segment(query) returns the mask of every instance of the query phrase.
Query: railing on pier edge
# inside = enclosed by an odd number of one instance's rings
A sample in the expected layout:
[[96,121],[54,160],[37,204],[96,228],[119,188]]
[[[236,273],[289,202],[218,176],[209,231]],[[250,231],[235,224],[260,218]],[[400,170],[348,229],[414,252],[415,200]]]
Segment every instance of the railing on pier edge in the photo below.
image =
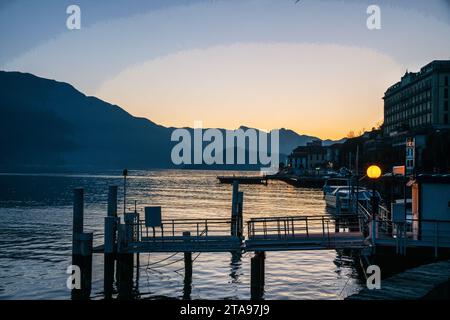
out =
[[299,249],[308,249],[358,248],[362,247],[364,238],[361,232],[360,217],[353,214],[337,216],[302,216],[255,218],[250,219],[247,224],[248,229],[247,231],[248,239],[245,247],[256,251],[259,246],[266,250]]
[[395,245],[404,254],[407,247],[425,247],[434,248],[436,257],[437,256],[439,248],[450,248],[450,221],[417,219],[406,219],[405,222],[397,223],[384,219],[375,219],[375,245]]
[[391,218],[390,213],[385,207],[379,205],[377,218],[373,222],[372,215],[368,210],[372,210],[360,204],[358,206],[358,215],[363,219],[364,235],[370,235],[373,246],[395,246],[398,253],[405,255],[407,247],[425,247],[434,248],[435,255],[437,258],[439,248],[450,248],[450,221],[438,220],[412,219],[405,219],[404,222],[393,222]]
[[128,224],[130,232],[126,241],[128,248],[135,252],[152,251],[193,251],[197,252],[204,251],[229,251],[240,250],[242,239],[237,236],[232,236],[231,230],[233,225],[232,219],[210,218],[212,219],[189,219],[185,218],[175,219],[162,219],[160,227],[147,227],[144,220],[140,219],[136,213],[134,217]]
[[[141,250],[182,251],[259,250],[290,250],[310,248],[325,249],[366,247],[371,243],[372,247],[383,246],[395,246],[398,254],[406,254],[406,247],[425,247],[434,248],[436,256],[439,248],[450,248],[450,222],[435,220],[407,220],[403,223],[394,223],[389,218],[389,212],[384,208],[380,206],[378,217],[373,221],[370,210],[359,203],[357,214],[343,214],[332,216],[298,216],[253,218],[248,221],[246,238],[233,236],[231,231],[233,223],[232,219],[164,219],[160,228],[147,228],[144,220],[137,219],[137,214],[132,222],[128,224],[131,230],[126,242],[137,251]],[[369,244],[364,239],[370,239]]]
[[144,220],[139,219],[136,214],[127,224],[129,230],[124,241],[129,250],[136,252],[151,251],[211,251],[228,249],[233,250],[255,250],[273,245],[278,246],[286,242],[286,248],[290,250],[312,247],[320,249],[347,248],[359,248],[363,246],[363,236],[361,232],[360,217],[352,214],[342,215],[338,217],[326,216],[298,216],[284,217],[252,218],[247,223],[247,239],[231,235],[232,219],[167,219],[163,220],[160,228],[147,227]]

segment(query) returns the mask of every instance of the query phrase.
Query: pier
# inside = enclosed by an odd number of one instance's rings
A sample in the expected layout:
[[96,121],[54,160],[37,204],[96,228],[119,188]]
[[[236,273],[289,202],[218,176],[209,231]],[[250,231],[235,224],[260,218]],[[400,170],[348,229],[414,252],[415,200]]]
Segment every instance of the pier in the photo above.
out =
[[74,289],[71,296],[75,299],[87,299],[90,295],[90,284],[92,272],[92,253],[104,253],[104,278],[105,298],[110,299],[112,295],[113,281],[118,282],[118,299],[129,299],[133,297],[132,288],[135,267],[134,263],[139,264],[139,253],[184,253],[185,275],[185,283],[191,284],[193,265],[192,253],[225,252],[234,256],[246,253],[253,253],[251,260],[250,290],[252,299],[261,299],[264,293],[266,252],[277,251],[328,250],[344,249],[362,251],[367,249],[373,253],[379,248],[395,246],[397,255],[403,255],[414,247],[426,247],[437,256],[443,248],[450,247],[450,241],[446,237],[448,228],[443,227],[439,221],[431,221],[435,229],[442,232],[436,232],[433,239],[418,237],[410,230],[406,230],[404,226],[394,223],[388,224],[381,213],[376,220],[363,205],[347,214],[312,216],[305,215],[299,216],[253,218],[245,222],[243,214],[244,202],[244,193],[239,191],[239,181],[233,181],[230,218],[200,219],[163,219],[162,208],[158,206],[146,207],[144,216],[136,212],[126,212],[119,217],[117,210],[117,186],[110,186],[108,196],[108,208],[105,219],[104,244],[92,249],[93,234],[83,233],[83,222],[84,210],[83,189],[75,189],[74,194],[73,262],[81,268],[82,276],[83,290]]
[[258,184],[267,185],[269,180],[276,180],[285,182],[296,187],[315,188],[322,188],[326,180],[323,176],[299,176],[291,174],[277,173],[278,174],[273,174],[261,176],[237,176],[233,175],[227,176],[218,176],[217,178],[221,184],[233,184],[234,181],[236,181],[240,184]]

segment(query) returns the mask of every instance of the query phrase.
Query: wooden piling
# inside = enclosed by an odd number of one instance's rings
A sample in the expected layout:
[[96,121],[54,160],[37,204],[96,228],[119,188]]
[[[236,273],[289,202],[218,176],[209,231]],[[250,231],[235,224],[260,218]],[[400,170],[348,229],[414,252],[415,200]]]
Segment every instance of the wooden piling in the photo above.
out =
[[265,252],[259,251],[260,252],[255,252],[255,256],[251,258],[251,300],[257,300],[262,299],[264,293],[265,277]]
[[231,218],[231,235],[233,236],[237,236],[238,232],[237,221],[238,223],[238,207],[239,187],[239,182],[235,180],[233,183],[232,199]]
[[117,218],[108,216],[105,219],[104,250],[104,291],[105,299],[109,299],[112,298],[114,277],[115,267],[116,254],[115,250],[116,246],[115,239],[115,231],[117,222]]
[[72,265],[79,267],[80,273],[80,288],[76,287],[72,289],[71,295],[73,300],[85,299],[89,299],[91,291],[92,275],[92,265],[93,243],[93,233],[83,233],[84,207],[84,191],[82,188],[74,189],[73,216],[72,259]]
[[118,187],[116,186],[110,186],[108,192],[108,201],[107,216],[112,217],[117,217],[117,199]]
[[118,252],[117,257],[118,279],[118,292],[119,290],[118,298],[126,300],[133,298],[133,287],[134,265],[134,257],[133,253],[128,252],[127,246],[132,240],[132,227],[129,214],[125,214],[125,224],[120,224],[118,230]]
[[243,207],[244,193],[242,192],[238,192],[237,213],[237,236],[239,237],[243,237]]
[[118,186],[109,186],[108,198],[107,217],[105,217],[104,236],[104,293],[105,299],[112,299],[115,268],[116,255],[117,247],[117,225],[119,221],[117,217],[117,194]]
[[[186,300],[190,300],[191,293],[192,289],[192,275],[193,269],[192,252],[184,252],[184,263],[185,267],[184,280],[183,299]],[[189,237],[192,235],[191,234],[188,230],[187,232],[183,232],[183,237]],[[191,240],[187,240],[185,241],[189,241]]]

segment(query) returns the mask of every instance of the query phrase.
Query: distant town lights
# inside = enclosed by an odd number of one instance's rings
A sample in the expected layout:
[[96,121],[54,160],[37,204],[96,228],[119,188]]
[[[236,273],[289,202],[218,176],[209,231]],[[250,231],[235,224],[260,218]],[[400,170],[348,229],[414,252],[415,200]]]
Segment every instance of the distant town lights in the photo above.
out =
[[371,165],[367,170],[367,176],[371,179],[378,179],[381,175],[381,168],[379,166],[375,165]]

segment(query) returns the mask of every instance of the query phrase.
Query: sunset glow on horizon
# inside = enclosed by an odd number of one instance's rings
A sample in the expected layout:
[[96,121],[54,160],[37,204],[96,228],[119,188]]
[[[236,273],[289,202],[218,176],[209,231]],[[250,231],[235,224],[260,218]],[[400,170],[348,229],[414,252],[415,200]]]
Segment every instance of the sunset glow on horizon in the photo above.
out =
[[367,49],[330,45],[284,43],[254,44],[238,44],[181,52],[147,62],[126,70],[103,84],[95,94],[100,98],[123,107],[133,115],[150,119],[155,122],[166,126],[189,127],[197,120],[203,121],[205,127],[214,127],[234,129],[242,125],[268,130],[282,128],[288,128],[302,134],[317,136],[324,139],[341,139],[351,130],[358,131],[364,128],[369,129],[382,119],[382,97],[385,89],[397,79],[403,70],[388,57]]
[[[65,21],[67,17],[65,6],[51,1],[40,4],[23,0],[16,0],[4,5],[0,15],[1,30],[12,30],[1,34],[2,38],[22,40],[10,43],[0,54],[0,70],[28,72],[42,77],[69,83],[87,95],[94,96],[121,107],[129,113],[168,127],[192,127],[195,121],[202,121],[205,127],[236,128],[242,125],[267,130],[285,128],[326,139],[340,139],[352,131],[369,130],[383,121],[383,94],[387,88],[397,82],[406,70],[415,71],[432,60],[449,59],[450,42],[443,40],[450,38],[450,7],[445,0],[421,1],[377,1],[381,11],[381,29],[369,30],[366,24],[369,1],[343,0],[307,0],[296,3],[290,0],[226,1],[192,0],[154,1],[130,0],[125,7],[121,2],[102,1],[78,1],[82,13],[81,30],[67,30]],[[33,20],[34,30],[24,30],[21,26]]]

